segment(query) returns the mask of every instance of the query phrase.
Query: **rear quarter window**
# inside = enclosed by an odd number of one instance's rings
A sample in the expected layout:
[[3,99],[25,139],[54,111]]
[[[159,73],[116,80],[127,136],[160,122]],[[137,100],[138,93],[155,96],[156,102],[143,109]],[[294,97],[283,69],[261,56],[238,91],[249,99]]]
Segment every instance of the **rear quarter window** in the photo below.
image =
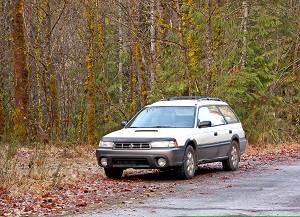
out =
[[239,119],[238,118],[229,106],[219,106],[219,108],[225,119],[228,124],[237,123],[239,122]]

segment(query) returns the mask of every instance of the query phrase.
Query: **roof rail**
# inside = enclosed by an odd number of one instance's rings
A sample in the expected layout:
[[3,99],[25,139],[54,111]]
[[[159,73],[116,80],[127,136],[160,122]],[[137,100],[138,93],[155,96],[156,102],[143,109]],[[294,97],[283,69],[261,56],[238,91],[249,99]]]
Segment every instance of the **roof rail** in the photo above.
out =
[[175,97],[164,98],[160,100],[162,101],[167,101],[182,100],[199,100],[197,101],[204,100],[209,100],[218,101],[222,101],[221,99],[213,97],[205,96],[177,96]]

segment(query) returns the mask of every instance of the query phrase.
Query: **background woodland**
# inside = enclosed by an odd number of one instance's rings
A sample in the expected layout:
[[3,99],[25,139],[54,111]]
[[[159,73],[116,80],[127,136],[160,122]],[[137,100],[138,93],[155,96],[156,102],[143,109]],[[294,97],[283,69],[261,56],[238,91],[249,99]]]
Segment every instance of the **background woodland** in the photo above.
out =
[[300,124],[300,72],[299,55],[300,37],[300,0],[130,0],[0,0],[0,139],[2,144],[83,144],[96,145],[101,136],[120,127],[120,121],[129,119],[136,112],[145,105],[165,97],[181,95],[206,95],[219,97],[229,102],[239,115],[246,130],[251,143],[279,143],[299,140]]

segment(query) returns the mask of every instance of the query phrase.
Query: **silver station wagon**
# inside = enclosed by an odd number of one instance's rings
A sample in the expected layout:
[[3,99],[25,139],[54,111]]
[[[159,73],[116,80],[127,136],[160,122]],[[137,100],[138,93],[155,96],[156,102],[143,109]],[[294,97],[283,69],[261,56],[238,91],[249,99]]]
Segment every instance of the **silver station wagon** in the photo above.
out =
[[245,152],[247,142],[241,122],[237,116],[227,103],[217,98],[195,96],[193,97],[174,97],[161,100],[145,107],[140,111],[128,122],[121,122],[124,128],[106,135],[102,138],[96,151],[97,160],[99,165],[104,168],[106,175],[111,178],[120,178],[124,170],[128,168],[142,169],[149,168],[156,168],[165,170],[170,169],[175,170],[179,178],[185,179],[189,179],[193,177],[198,165],[202,163],[217,162],[222,162],[224,170],[234,170],[238,169],[241,154]]

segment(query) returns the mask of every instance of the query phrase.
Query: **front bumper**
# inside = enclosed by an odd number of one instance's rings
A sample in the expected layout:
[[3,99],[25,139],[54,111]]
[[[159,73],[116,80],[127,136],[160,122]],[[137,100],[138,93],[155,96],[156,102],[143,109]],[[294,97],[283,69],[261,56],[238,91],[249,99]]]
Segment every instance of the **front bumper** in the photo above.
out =
[[184,152],[184,148],[155,148],[144,150],[120,150],[104,148],[98,148],[96,151],[97,160],[99,165],[102,166],[100,162],[101,158],[107,158],[108,165],[104,168],[160,168],[157,163],[157,159],[161,157],[165,158],[167,162],[166,166],[162,168],[180,166],[183,161]]

